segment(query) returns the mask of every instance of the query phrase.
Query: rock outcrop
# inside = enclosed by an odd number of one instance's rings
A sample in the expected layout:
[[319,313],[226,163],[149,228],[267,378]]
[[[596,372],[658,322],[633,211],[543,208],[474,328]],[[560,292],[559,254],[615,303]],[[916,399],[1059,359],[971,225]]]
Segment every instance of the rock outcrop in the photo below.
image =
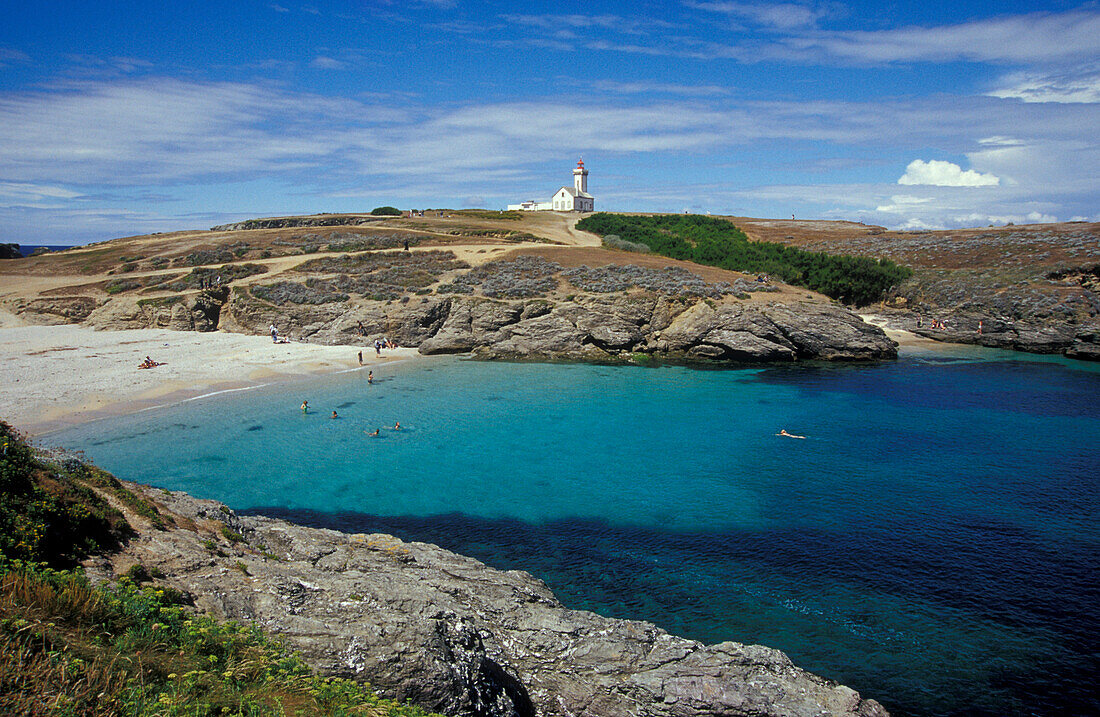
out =
[[563,607],[543,583],[522,571],[503,572],[429,544],[404,542],[386,534],[355,535],[298,526],[266,517],[240,517],[222,505],[156,489],[130,485],[164,507],[174,525],[160,531],[138,517],[130,517],[139,534],[120,553],[88,563],[89,574],[100,579],[122,574],[137,562],[192,597],[196,608],[224,618],[253,621],[283,638],[325,673],[364,679],[385,693],[449,714],[485,717],[586,716],[692,717],[706,715],[812,716],[833,715],[886,716],[882,706],[850,689],[801,670],[778,650],[729,642],[708,646],[669,634],[648,623],[608,618]]
[[158,299],[137,299],[133,297],[119,297],[105,303],[86,315],[86,324],[98,329],[114,330],[144,328],[165,328],[183,331],[213,331],[219,328],[222,310],[229,296],[228,287],[204,290],[189,294]]
[[788,361],[803,359],[846,360],[896,358],[896,345],[879,330],[840,306],[810,302],[787,305],[777,303],[695,300],[672,300],[661,295],[645,294],[613,298],[589,297],[558,303],[543,300],[500,302],[474,298],[453,298],[446,320],[435,334],[418,345],[422,354],[473,352],[484,358],[608,361],[644,354],[671,360]]
[[308,227],[357,226],[384,220],[388,217],[318,216],[320,217],[297,217],[258,219],[253,219],[211,227],[210,231],[220,231],[224,232],[259,229],[270,229]]

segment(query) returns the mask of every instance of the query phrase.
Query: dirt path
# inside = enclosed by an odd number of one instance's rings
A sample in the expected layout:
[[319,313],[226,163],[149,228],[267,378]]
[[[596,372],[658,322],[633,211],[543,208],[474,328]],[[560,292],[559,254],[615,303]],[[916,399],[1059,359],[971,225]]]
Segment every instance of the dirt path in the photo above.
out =
[[599,237],[593,234],[576,229],[575,226],[582,216],[577,214],[566,214],[554,212],[538,212],[531,215],[528,225],[532,232],[571,246],[601,246],[601,241]]

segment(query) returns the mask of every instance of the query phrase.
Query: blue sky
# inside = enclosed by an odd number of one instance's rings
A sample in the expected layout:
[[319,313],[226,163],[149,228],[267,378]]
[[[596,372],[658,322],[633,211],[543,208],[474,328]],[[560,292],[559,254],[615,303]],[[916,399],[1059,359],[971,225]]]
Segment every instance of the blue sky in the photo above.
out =
[[857,220],[896,228],[934,228],[1100,218],[1100,5],[1096,2],[856,2],[692,0],[523,4],[458,0],[188,3],[0,1],[0,242],[65,244],[214,224],[252,216],[367,210],[386,203],[402,207],[490,207],[551,195],[583,156],[598,209]]

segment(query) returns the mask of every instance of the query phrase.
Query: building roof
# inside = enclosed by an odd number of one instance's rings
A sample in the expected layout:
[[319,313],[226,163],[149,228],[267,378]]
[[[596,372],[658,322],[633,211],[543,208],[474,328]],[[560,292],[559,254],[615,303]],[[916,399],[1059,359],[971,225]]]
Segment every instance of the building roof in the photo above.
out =
[[595,198],[586,192],[577,191],[574,187],[562,186],[558,191],[564,190],[570,195],[575,197],[590,198]]

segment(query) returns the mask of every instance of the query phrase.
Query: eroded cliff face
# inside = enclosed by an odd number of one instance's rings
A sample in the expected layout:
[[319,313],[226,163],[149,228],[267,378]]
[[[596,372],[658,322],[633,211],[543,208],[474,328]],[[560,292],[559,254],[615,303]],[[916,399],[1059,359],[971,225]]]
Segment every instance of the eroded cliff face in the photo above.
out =
[[896,345],[881,331],[840,306],[811,301],[790,303],[675,298],[649,293],[614,296],[579,296],[568,300],[536,299],[505,301],[476,297],[417,297],[387,301],[355,300],[314,305],[277,306],[258,300],[244,288],[204,292],[168,303],[115,299],[88,313],[87,324],[104,329],[158,327],[198,331],[219,329],[242,333],[264,333],[273,322],[294,339],[329,344],[361,344],[384,336],[403,346],[419,347],[422,354],[473,353],[483,358],[611,362],[632,360],[641,355],[676,361],[764,362],[806,360],[862,360],[896,358]]
[[283,638],[323,672],[366,680],[384,692],[448,714],[485,717],[572,716],[700,717],[704,715],[804,716],[839,715],[885,717],[882,706],[850,689],[797,668],[781,651],[731,642],[708,646],[669,634],[649,623],[612,619],[563,607],[543,583],[522,571],[503,572],[429,544],[404,542],[386,534],[356,535],[302,527],[266,517],[240,517],[221,504],[141,486],[128,486],[143,493],[176,518],[160,531],[138,516],[128,516],[139,533],[120,553],[87,564],[93,578],[110,578],[138,562],[193,598],[196,608],[224,618],[253,621]]

